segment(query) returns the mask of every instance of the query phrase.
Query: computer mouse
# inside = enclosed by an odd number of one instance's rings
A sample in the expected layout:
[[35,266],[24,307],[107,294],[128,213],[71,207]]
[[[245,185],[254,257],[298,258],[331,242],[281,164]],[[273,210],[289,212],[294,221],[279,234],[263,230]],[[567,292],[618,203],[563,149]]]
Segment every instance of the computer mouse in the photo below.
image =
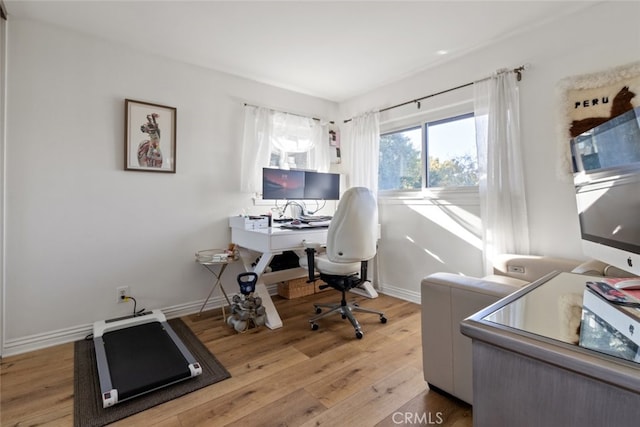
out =
[[640,290],[640,279],[631,279],[627,280],[624,280],[616,283],[614,286],[619,289],[632,290]]

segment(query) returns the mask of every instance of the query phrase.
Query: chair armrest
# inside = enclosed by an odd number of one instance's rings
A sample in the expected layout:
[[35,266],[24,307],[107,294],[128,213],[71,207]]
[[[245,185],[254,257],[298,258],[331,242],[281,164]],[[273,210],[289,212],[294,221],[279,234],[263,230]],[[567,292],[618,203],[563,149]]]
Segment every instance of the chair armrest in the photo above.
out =
[[553,271],[570,272],[580,265],[584,261],[563,258],[544,256],[528,255],[502,254],[495,257],[493,268],[494,274],[516,278],[528,282],[532,282],[540,278]]
[[501,298],[505,297],[521,287],[529,283],[528,282],[508,277],[487,276],[486,278],[475,278],[452,273],[439,272],[429,275],[422,280],[423,287],[430,285],[438,285],[463,291]]
[[605,263],[594,259],[582,263],[572,270],[572,272],[579,274],[595,276],[603,276],[608,266],[609,265]]
[[319,252],[323,245],[317,242],[311,242],[304,240],[303,239],[302,244],[305,249],[312,249],[316,251],[317,252]]

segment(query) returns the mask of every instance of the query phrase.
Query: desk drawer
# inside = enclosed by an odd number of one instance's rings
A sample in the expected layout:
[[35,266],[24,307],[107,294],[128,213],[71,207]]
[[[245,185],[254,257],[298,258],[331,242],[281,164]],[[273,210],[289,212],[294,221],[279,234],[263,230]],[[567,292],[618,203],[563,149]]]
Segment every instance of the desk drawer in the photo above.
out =
[[309,233],[293,233],[291,234],[272,235],[271,242],[271,247],[272,251],[277,251],[291,249],[303,249],[303,240],[309,240]]
[[305,240],[309,242],[315,242],[323,244],[326,242],[327,232],[327,228],[316,229],[294,230],[287,230],[275,228],[271,229],[264,229],[248,230],[234,227],[232,229],[232,242],[242,247],[264,253],[281,252],[285,250],[299,250],[303,249],[302,242]]

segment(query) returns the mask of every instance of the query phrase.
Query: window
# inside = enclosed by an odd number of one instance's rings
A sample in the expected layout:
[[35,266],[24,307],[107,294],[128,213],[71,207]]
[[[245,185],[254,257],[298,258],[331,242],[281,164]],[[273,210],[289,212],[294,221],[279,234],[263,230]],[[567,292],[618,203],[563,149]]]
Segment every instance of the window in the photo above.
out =
[[272,115],[272,123],[270,139],[271,154],[270,157],[270,166],[288,169],[303,168],[308,168],[311,166],[309,157],[310,151],[315,147],[314,136],[314,128],[318,125],[311,119],[286,113],[274,112]]
[[397,190],[420,189],[422,186],[422,162],[421,158],[422,150],[422,131],[421,127],[412,128],[381,135],[379,161],[379,176],[378,180],[379,190]]
[[328,126],[315,119],[300,116],[271,110],[263,107],[245,105],[242,159],[240,174],[241,188],[243,192],[260,194],[262,189],[262,168],[267,167],[273,167],[287,169],[310,169],[324,172],[328,171],[330,163],[330,152],[328,130]]
[[382,134],[380,141],[379,174],[379,190],[419,190],[425,187],[454,187],[478,185],[474,116],[473,113],[425,123],[422,125]]
[[478,186],[477,161],[477,154],[475,134],[475,122],[473,113],[460,116],[432,122],[425,124],[426,142],[426,150],[428,154],[428,166],[427,171],[428,183],[426,187]]

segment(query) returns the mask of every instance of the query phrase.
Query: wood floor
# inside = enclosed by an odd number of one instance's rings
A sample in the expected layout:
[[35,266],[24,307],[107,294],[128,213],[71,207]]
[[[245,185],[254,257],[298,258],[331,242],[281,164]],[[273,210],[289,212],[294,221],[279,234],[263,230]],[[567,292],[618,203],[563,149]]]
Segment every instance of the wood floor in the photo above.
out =
[[[364,339],[357,340],[349,323],[336,315],[322,320],[318,331],[310,331],[307,319],[313,314],[312,301],[333,302],[339,298],[338,292],[330,291],[290,301],[274,296],[274,301],[285,326],[274,331],[264,327],[237,334],[223,322],[220,309],[182,318],[231,373],[231,378],[130,417],[115,424],[121,426],[343,426],[367,426],[434,425],[464,427],[471,426],[471,406],[428,390],[422,374],[421,357],[420,306],[384,295],[374,300],[353,296],[365,306],[385,311],[388,323],[382,325],[376,315],[361,314],[357,316],[364,330]],[[1,426],[73,426],[73,343],[2,359],[0,374],[0,422]]]

